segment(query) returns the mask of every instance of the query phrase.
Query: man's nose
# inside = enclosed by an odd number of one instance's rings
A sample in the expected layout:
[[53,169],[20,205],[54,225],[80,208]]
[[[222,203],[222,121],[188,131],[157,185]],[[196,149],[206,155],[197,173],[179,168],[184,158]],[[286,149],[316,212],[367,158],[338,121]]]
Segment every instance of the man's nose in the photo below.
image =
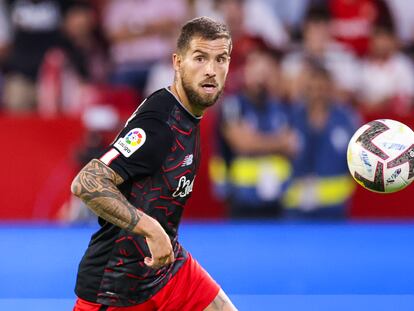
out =
[[214,61],[209,61],[206,65],[205,71],[205,75],[210,76],[208,77],[212,77],[216,75],[215,72],[215,66]]

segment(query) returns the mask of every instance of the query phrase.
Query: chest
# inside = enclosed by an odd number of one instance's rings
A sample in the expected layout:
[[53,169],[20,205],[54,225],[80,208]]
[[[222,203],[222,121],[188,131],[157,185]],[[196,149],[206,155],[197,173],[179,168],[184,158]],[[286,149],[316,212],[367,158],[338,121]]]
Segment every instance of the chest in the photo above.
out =
[[157,177],[158,181],[166,185],[165,190],[165,195],[167,195],[178,201],[185,201],[191,194],[198,167],[200,162],[200,140],[199,127],[194,127],[190,129],[186,130],[176,126],[172,126],[174,137],[170,152],[166,158]]
[[244,107],[244,114],[243,118],[253,127],[257,130],[261,132],[271,132],[276,131],[283,127],[287,125],[288,120],[287,115],[283,110],[276,107],[269,106],[271,107],[264,107],[261,109],[254,109],[254,107]]

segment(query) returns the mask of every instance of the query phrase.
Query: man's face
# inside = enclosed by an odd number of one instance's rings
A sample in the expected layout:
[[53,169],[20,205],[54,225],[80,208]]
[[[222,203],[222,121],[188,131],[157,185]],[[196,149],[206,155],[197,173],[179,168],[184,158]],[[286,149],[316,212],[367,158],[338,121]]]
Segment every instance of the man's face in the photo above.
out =
[[305,92],[306,97],[310,103],[328,103],[330,99],[331,94],[332,86],[329,79],[321,74],[309,72],[309,76],[308,74]]
[[371,51],[370,51],[372,56],[379,58],[386,58],[391,56],[396,49],[397,47],[396,41],[392,34],[383,32],[378,32],[371,37],[370,47]]
[[330,26],[328,22],[322,21],[309,21],[305,26],[304,33],[304,37],[306,48],[312,53],[319,53],[325,49],[327,44],[330,39]]
[[243,74],[245,90],[251,94],[249,95],[259,95],[265,92],[269,79],[271,79],[271,69],[273,65],[269,56],[262,52],[258,51],[253,51],[247,56],[245,61]]
[[175,57],[174,65],[177,72],[177,78],[181,83],[191,105],[193,105],[198,109],[203,110],[211,106],[216,102],[223,90],[225,81],[228,71],[230,58],[229,54],[230,42],[227,38],[221,38],[214,40],[209,40],[199,37],[195,37],[190,42],[188,49],[179,55]]

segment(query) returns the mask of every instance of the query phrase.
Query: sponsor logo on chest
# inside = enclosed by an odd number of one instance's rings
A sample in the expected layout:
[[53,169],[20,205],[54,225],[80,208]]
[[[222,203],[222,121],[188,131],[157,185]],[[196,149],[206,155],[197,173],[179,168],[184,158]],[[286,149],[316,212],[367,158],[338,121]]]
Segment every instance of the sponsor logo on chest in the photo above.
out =
[[182,163],[181,167],[189,166],[190,165],[193,163],[193,154],[187,154],[184,158],[183,162]]
[[178,185],[176,189],[172,195],[174,198],[179,197],[183,198],[190,194],[192,192],[193,188],[194,181],[195,179],[195,175],[194,177],[191,181],[189,178],[188,180],[186,176],[181,176],[183,177],[180,177]]

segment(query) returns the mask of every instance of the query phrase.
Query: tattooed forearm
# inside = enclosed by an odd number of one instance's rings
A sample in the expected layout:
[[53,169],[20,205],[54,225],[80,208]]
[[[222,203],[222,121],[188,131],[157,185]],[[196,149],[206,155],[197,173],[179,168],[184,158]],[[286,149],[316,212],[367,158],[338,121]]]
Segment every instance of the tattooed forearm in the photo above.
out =
[[131,231],[135,228],[143,213],[130,204],[117,188],[116,186],[123,182],[122,177],[117,174],[100,161],[95,159],[90,162],[81,170],[72,183],[72,192],[84,201],[91,210],[104,219],[120,227]]

